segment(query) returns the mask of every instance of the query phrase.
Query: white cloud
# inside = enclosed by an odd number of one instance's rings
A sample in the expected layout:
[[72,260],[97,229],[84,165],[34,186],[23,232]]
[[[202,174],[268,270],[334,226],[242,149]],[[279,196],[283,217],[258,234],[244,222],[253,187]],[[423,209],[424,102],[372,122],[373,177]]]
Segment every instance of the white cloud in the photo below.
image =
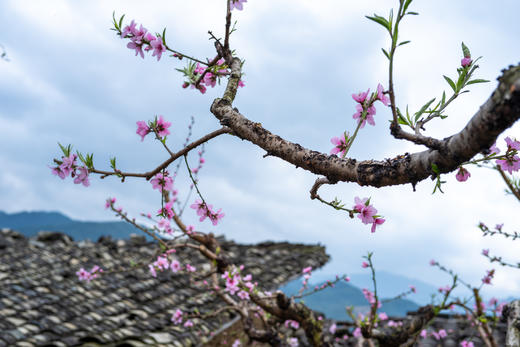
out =
[[[163,160],[166,154],[152,140],[140,143],[134,128],[136,120],[151,118],[155,114],[163,114],[175,124],[171,143],[182,143],[188,116],[196,115],[195,138],[219,126],[208,110],[214,90],[203,96],[179,88],[182,81],[173,68],[183,67],[183,62],[136,58],[109,29],[112,12],[124,14],[156,32],[167,26],[167,38],[172,45],[195,55],[211,57],[214,53],[207,32],[208,28],[221,36],[223,1],[175,1],[154,6],[137,1],[83,3],[57,0],[48,5],[12,1],[0,4],[0,23],[13,23],[3,31],[11,63],[0,61],[1,89],[0,104],[0,148],[8,148],[0,155],[0,186],[3,197],[0,209],[11,211],[23,209],[56,209],[83,220],[111,218],[102,208],[105,197],[114,195],[133,214],[155,211],[157,199],[148,182],[133,180],[122,186],[116,179],[94,180],[89,190],[51,176],[46,166],[57,153],[56,141],[70,141],[83,151],[93,151],[100,166],[105,167],[110,155],[117,155],[121,167],[140,172]],[[472,178],[462,185],[449,176],[445,194],[431,196],[432,181],[421,182],[414,194],[410,185],[383,189],[365,188],[346,183],[320,189],[325,198],[341,197],[349,207],[355,196],[369,196],[387,221],[376,234],[356,220],[308,198],[314,176],[274,158],[262,158],[263,151],[232,137],[214,139],[207,147],[207,163],[201,174],[201,188],[215,206],[223,209],[227,216],[217,231],[244,242],[269,239],[324,243],[334,259],[324,272],[359,272],[360,257],[370,250],[375,251],[378,268],[435,283],[446,281],[444,275],[428,268],[428,260],[435,257],[476,284],[490,266],[479,254],[483,247],[516,261],[516,246],[505,239],[482,238],[475,226],[481,220],[491,224],[503,222],[514,230],[515,201],[502,195],[503,185],[493,172],[471,169]],[[246,88],[241,90],[235,104],[244,114],[304,146],[329,151],[329,139],[352,126],[353,102],[349,95],[387,81],[387,66],[379,47],[389,44],[383,30],[364,18],[364,14],[385,13],[390,3],[381,0],[368,2],[292,0],[249,0],[243,12],[235,12],[239,27],[232,40],[239,54],[246,58]],[[476,56],[484,55],[478,76],[494,80],[501,68],[517,61],[518,38],[512,21],[492,19],[510,15],[465,1],[455,3],[447,1],[413,3],[422,16],[407,18],[400,36],[413,41],[398,52],[396,63],[396,84],[400,105],[410,104],[411,110],[448,89],[441,74],[454,74],[460,59],[460,41],[464,40]],[[389,138],[387,124],[389,113],[378,107],[377,127],[364,129],[351,153],[356,157],[381,159],[421,148]],[[487,98],[495,86],[495,82],[475,86],[448,110],[448,120],[430,124],[429,134],[442,137],[458,131]],[[500,268],[490,293],[512,293],[518,290],[518,273]],[[192,210],[186,210],[186,219],[198,225]],[[182,188],[185,177],[176,182]],[[516,125],[510,133],[519,132]]]

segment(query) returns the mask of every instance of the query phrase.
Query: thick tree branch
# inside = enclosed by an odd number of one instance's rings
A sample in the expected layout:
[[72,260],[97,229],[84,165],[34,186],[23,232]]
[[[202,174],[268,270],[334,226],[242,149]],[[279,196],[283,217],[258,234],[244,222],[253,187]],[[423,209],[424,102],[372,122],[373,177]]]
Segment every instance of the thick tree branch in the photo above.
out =
[[240,74],[240,59],[234,58],[231,66],[232,74],[222,99],[216,99],[211,106],[211,112],[220,120],[221,124],[232,129],[234,134],[240,138],[251,142],[266,150],[269,155],[275,156],[313,173],[327,177],[333,183],[340,181],[351,182],[378,187],[410,183],[414,184],[433,175],[432,164],[436,164],[441,173],[447,173],[457,169],[459,165],[473,157],[480,152],[487,150],[495,141],[498,135],[514,124],[520,117],[520,65],[508,67],[499,78],[499,85],[491,96],[461,131],[441,141],[439,150],[428,150],[381,161],[371,160],[359,161],[348,158],[342,159],[334,155],[329,155],[307,149],[298,144],[286,140],[270,132],[258,123],[253,122],[243,116],[238,110],[232,106]]
[[272,297],[267,297],[253,293],[250,293],[251,300],[267,312],[275,316],[283,321],[288,319],[298,321],[305,332],[311,346],[320,347],[326,346],[322,340],[322,335],[323,323],[317,319],[314,312],[302,303],[298,303],[293,300],[294,299],[288,298],[283,292],[279,291]]
[[406,321],[402,327],[388,331],[388,329],[382,330],[377,328],[372,331],[372,338],[376,339],[379,342],[380,346],[410,346],[414,344],[415,340],[408,341],[412,336],[416,336],[427,324],[435,315],[434,308],[430,305],[419,308],[416,314],[410,321]]

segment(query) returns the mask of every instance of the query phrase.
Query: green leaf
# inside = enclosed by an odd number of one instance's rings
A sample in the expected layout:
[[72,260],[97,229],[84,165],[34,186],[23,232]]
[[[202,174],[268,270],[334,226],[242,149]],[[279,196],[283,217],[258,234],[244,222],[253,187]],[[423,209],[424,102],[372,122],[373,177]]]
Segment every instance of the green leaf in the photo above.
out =
[[77,152],[77,156],[79,157],[80,161],[86,165],[86,161],[82,154],[78,151]]
[[457,87],[457,91],[460,91],[464,85],[464,82],[468,73],[468,71],[465,67],[459,74],[459,76],[456,87]]
[[464,44],[464,42],[461,43],[462,50],[464,57],[471,57],[470,51],[468,47]]
[[446,95],[444,90],[442,95],[441,102],[441,108],[445,103],[445,101]]
[[164,45],[165,44],[166,44],[165,40],[165,36],[166,28],[163,29],[162,37],[161,37]]
[[390,60],[390,58],[389,54],[386,50],[382,48],[382,50],[384,54],[387,58],[388,59]]
[[485,83],[490,82],[489,80],[481,79],[475,79],[470,81],[465,85],[468,85],[480,83]]
[[431,164],[432,170],[433,172],[437,174],[439,174],[440,170],[439,172],[438,166],[434,163]]
[[442,184],[445,183],[446,183],[446,181],[442,181],[440,180],[440,176],[441,175],[437,176],[437,182],[433,192],[431,193],[433,194],[435,193],[437,189],[442,193],[444,194],[443,190],[442,189]]
[[375,14],[374,15],[373,17],[368,16],[364,16],[367,18],[381,25],[387,29],[389,31],[391,30],[390,23],[383,17],[382,17]]
[[406,14],[411,15],[419,15],[419,13],[417,12],[409,11],[411,12],[407,12]]
[[401,124],[405,125],[409,125],[408,123],[400,113],[398,116],[398,123]]
[[408,105],[406,107],[406,115],[409,122],[411,125],[411,119],[410,117]]
[[415,113],[415,120],[417,123],[417,121],[420,117],[426,110],[435,100],[437,98],[433,98],[424,105],[423,106],[419,111]]
[[398,44],[398,46],[401,46],[407,44],[411,42],[410,40],[406,40],[408,41],[404,41]]
[[113,16],[112,14],[113,22],[113,23],[116,29],[118,27],[117,22],[115,18],[115,11],[113,11]]
[[405,13],[412,1],[413,0],[406,0],[406,1],[403,7],[403,13]]
[[122,27],[122,23],[125,16],[124,14],[123,14],[120,19],[119,22],[119,29],[123,28]]
[[399,124],[408,125],[408,123],[404,117],[403,117],[402,113],[399,108],[398,106],[396,109],[396,110],[398,118],[398,122]]
[[86,165],[88,169],[93,169],[93,154],[87,154],[86,157]]
[[455,92],[457,92],[455,84],[450,78],[444,75],[443,76],[444,78],[453,90]]
[[62,146],[58,141],[58,144],[64,155],[65,156],[67,157],[70,156],[70,150],[71,152],[72,146],[70,144],[66,147]]
[[116,170],[116,158],[114,157],[112,158],[110,158],[110,164],[112,169]]

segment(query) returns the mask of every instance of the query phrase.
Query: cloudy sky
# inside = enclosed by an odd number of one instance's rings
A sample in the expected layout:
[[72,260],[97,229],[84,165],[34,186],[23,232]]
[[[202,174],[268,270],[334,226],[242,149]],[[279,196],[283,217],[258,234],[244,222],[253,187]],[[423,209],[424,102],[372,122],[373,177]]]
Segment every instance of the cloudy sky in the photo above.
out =
[[[113,195],[130,214],[156,211],[161,198],[148,182],[131,178],[124,184],[113,178],[102,180],[92,177],[91,187],[85,188],[52,176],[48,167],[60,153],[56,142],[71,144],[80,151],[94,153],[96,168],[108,168],[108,158],[116,155],[119,168],[128,171],[147,171],[168,157],[159,144],[150,139],[140,142],[134,123],[161,114],[172,123],[171,147],[179,149],[186,135],[190,116],[195,117],[194,139],[220,127],[209,111],[210,103],[224,91],[222,85],[203,95],[193,90],[182,90],[182,76],[174,69],[183,67],[185,63],[165,56],[159,63],[149,55],[144,60],[134,55],[110,29],[112,12],[137,21],[154,33],[166,27],[169,46],[203,59],[215,56],[207,31],[222,35],[225,0],[202,0],[144,3],[140,1],[0,1],[0,43],[6,48],[10,62],[0,61],[0,210],[11,212],[26,210],[60,211],[79,220],[114,220],[103,207],[105,198]],[[199,229],[221,233],[240,242],[275,240],[325,244],[333,260],[317,276],[360,272],[361,256],[373,250],[376,268],[439,285],[446,285],[450,278],[427,265],[432,257],[458,272],[467,281],[477,285],[487,270],[493,268],[479,253],[485,247],[513,262],[518,260],[518,246],[505,240],[483,238],[476,227],[480,220],[489,224],[505,223],[504,230],[515,231],[515,214],[518,202],[504,194],[504,185],[495,171],[471,168],[471,179],[459,184],[452,175],[446,176],[445,194],[431,195],[433,184],[430,180],[419,183],[415,193],[410,185],[380,189],[366,188],[346,183],[322,188],[321,195],[331,200],[336,196],[351,204],[355,196],[370,197],[376,208],[388,221],[373,235],[367,226],[309,198],[309,190],[316,176],[271,157],[263,158],[264,151],[228,135],[212,140],[206,147],[206,164],[200,175],[200,187],[208,200],[227,214],[216,229],[207,222],[199,224],[193,211],[185,212],[186,221]],[[246,88],[241,89],[234,104],[244,115],[287,139],[316,150],[330,152],[330,138],[355,127],[353,93],[388,84],[386,60],[380,50],[390,44],[383,30],[363,16],[375,13],[384,14],[398,1],[290,0],[249,0],[243,12],[233,12],[239,30],[232,35],[232,45],[244,62]],[[491,80],[489,84],[472,86],[448,111],[449,119],[431,124],[427,134],[443,138],[459,131],[495,88],[500,69],[520,61],[520,40],[516,26],[520,3],[515,0],[504,0],[492,7],[488,2],[438,0],[413,3],[411,8],[421,14],[405,18],[400,38],[413,41],[398,51],[395,71],[398,103],[415,111],[428,100],[449,90],[441,75],[453,76],[461,58],[460,43],[464,41],[475,56],[483,56],[477,76]],[[375,127],[364,127],[350,153],[357,159],[380,159],[423,149],[391,137],[388,132],[390,113],[379,105]],[[486,295],[512,295],[520,290],[520,271],[500,269]],[[182,171],[176,184],[182,197],[187,191],[186,174]],[[520,128],[514,127],[505,133],[514,137]],[[503,148],[503,135],[498,143]]]

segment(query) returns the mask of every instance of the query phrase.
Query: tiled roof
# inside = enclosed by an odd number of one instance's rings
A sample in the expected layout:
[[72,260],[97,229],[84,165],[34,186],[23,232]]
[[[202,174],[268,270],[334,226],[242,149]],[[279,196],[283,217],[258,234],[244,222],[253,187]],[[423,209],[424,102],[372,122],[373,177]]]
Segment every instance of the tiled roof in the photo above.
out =
[[[28,239],[14,231],[2,228],[0,235],[0,346],[72,346],[94,344],[117,346],[137,346],[143,344],[161,346],[186,346],[199,344],[211,333],[233,318],[228,313],[203,321],[195,320],[195,326],[190,329],[175,325],[169,320],[177,308],[188,312],[197,307],[210,310],[222,304],[205,291],[192,285],[187,275],[169,271],[159,272],[157,278],[151,277],[147,266],[136,267],[130,271],[110,273],[89,283],[78,281],[76,274],[80,267],[90,268],[94,264],[106,269],[116,269],[129,266],[130,262],[150,264],[154,259],[156,248],[140,237],[134,237],[127,241],[105,238],[95,243],[88,241],[75,242],[65,235],[57,233],[40,233],[38,237]],[[244,274],[251,273],[264,289],[274,289],[300,273],[302,268],[309,266],[316,268],[322,266],[329,258],[323,246],[268,242],[254,245],[241,245],[219,238],[222,248],[236,264],[245,264]],[[176,253],[179,261],[200,268],[204,266],[203,258],[194,249]]]

